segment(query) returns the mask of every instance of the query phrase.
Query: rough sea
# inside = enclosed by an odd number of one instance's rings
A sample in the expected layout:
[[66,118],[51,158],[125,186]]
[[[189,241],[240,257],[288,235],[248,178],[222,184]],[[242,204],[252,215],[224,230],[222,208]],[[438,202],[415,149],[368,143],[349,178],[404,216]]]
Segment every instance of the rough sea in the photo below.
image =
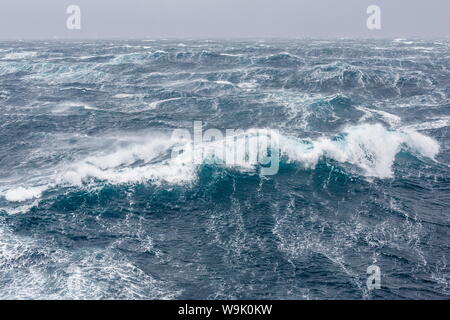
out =
[[[0,299],[450,299],[450,40],[333,40],[174,40],[22,41],[0,42]],[[186,163],[171,154],[174,148],[189,150],[189,142],[170,138],[174,129],[192,130],[194,121],[202,121],[204,129],[241,129],[244,134],[256,129],[278,129],[280,158],[278,174],[266,177],[257,165],[243,166]],[[380,268],[381,289],[369,290],[367,268],[374,265]]]

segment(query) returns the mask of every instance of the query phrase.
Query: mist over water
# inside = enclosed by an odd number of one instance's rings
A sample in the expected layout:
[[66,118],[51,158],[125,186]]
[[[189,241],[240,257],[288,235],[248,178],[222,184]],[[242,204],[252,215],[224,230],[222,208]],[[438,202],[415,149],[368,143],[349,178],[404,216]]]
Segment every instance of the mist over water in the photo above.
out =
[[[449,298],[450,218],[450,156],[448,131],[450,124],[450,41],[442,40],[141,40],[119,41],[0,41],[0,298],[115,299],[422,299]],[[192,130],[194,121],[202,121],[205,129],[242,129],[245,135],[264,129],[277,129],[280,155],[279,172],[271,177],[263,175],[258,164],[234,165],[190,162],[191,146],[186,140],[170,138],[174,129]],[[371,291],[366,288],[367,267],[376,264],[382,271],[382,289]],[[211,145],[216,151],[226,147],[219,142]],[[176,157],[171,156],[175,147],[183,151]]]

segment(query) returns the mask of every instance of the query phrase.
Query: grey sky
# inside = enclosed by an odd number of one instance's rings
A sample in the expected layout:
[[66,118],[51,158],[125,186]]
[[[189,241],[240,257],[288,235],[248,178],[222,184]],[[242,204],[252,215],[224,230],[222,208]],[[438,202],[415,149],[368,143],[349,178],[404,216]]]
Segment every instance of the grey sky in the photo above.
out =
[[[248,0],[52,0],[0,0],[0,39],[49,38],[61,37],[66,38],[157,38],[166,37],[170,38],[257,37],[397,37],[450,37],[450,0]],[[71,4],[79,5],[82,11],[82,30],[71,31],[66,29],[66,8]],[[366,9],[371,3],[381,7],[382,19],[382,30],[371,30],[366,29]]]

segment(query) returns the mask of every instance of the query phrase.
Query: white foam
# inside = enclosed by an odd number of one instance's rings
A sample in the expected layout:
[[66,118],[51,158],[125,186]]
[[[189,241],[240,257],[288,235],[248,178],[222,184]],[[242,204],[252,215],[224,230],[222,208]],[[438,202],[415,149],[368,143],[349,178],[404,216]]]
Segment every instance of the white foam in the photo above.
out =
[[401,125],[401,119],[399,116],[380,110],[371,109],[363,107],[356,107],[356,109],[357,109],[365,113],[365,114],[361,120],[362,121],[366,120],[367,118],[373,114],[377,114],[383,118],[385,122],[389,124],[392,128],[395,128]]
[[148,110],[151,110],[157,108],[159,104],[172,101],[180,100],[182,98],[168,98],[170,99],[165,99],[152,102],[148,104]]
[[[221,140],[203,143],[203,162],[213,159],[222,166],[245,172],[257,172],[258,160],[249,156],[249,154],[260,154],[267,150],[268,142],[260,143],[262,137],[266,136],[268,140],[274,138],[279,142],[280,154],[290,162],[296,162],[308,169],[314,169],[322,158],[326,158],[350,165],[357,170],[357,174],[368,177],[389,178],[393,177],[393,165],[397,154],[402,150],[406,149],[420,156],[434,159],[439,152],[439,144],[432,138],[411,129],[391,131],[380,124],[361,124],[345,128],[341,134],[333,137],[322,137],[315,139],[303,139],[283,135],[271,130],[254,129],[238,132]],[[185,185],[194,183],[198,177],[198,170],[202,162],[194,161],[197,152],[190,140],[159,135],[116,138],[115,146],[101,152],[96,152],[75,162],[55,168],[56,174],[43,180],[48,181],[47,189],[53,186],[81,186],[102,181],[113,184],[144,183],[151,182],[155,184]],[[27,188],[22,187],[11,189],[3,194],[8,201],[20,202],[40,197],[45,186]],[[229,148],[234,148],[232,141],[237,141],[245,138],[249,146],[257,147],[257,150],[248,150],[243,158],[237,158],[230,162],[227,157],[234,152]],[[259,143],[255,143],[254,139],[258,139]]]
[[13,52],[5,55],[2,59],[3,60],[15,60],[31,58],[37,56],[37,52]]
[[[362,174],[369,177],[389,178],[393,176],[392,167],[396,156],[403,148],[407,148],[420,155],[433,159],[439,151],[439,145],[434,139],[410,129],[402,131],[392,131],[388,130],[380,124],[363,124],[346,128],[339,138],[324,137],[314,140],[309,139],[303,140],[296,138],[280,135],[276,137],[280,143],[280,150],[290,161],[302,163],[306,168],[314,168],[322,157],[326,157],[342,163],[349,163],[362,169]],[[65,180],[78,186],[90,178],[94,178],[115,183],[132,183],[150,180],[175,184],[189,183],[196,179],[196,171],[199,165],[192,161],[194,151],[191,144],[185,141],[170,141],[164,139],[147,144],[124,148],[101,157],[90,157],[79,163],[71,170],[65,174]],[[245,171],[254,170],[257,164],[256,160],[238,159],[232,163],[226,162],[226,155],[231,153],[229,140],[250,138],[249,145],[258,146],[256,143],[252,143],[251,139],[256,139],[256,133],[261,134],[261,129],[251,129],[225,139],[204,144],[204,160],[213,155],[223,165]],[[148,162],[178,144],[182,151],[178,156],[154,163],[137,166],[130,166],[137,161]],[[260,150],[250,152],[262,152]]]
[[43,187],[34,187],[28,188],[20,187],[6,191],[4,194],[5,199],[12,202],[21,202],[32,199],[41,197],[42,192],[47,188],[42,186]]
[[81,108],[87,110],[98,110],[98,109],[89,105],[85,103],[79,102],[72,102],[68,101],[70,102],[64,102],[55,107],[52,112],[55,113],[60,113],[65,112],[71,109],[72,108]]
[[144,95],[142,94],[133,94],[123,93],[119,93],[114,96],[114,98],[119,99],[125,99],[134,98],[138,98],[140,99],[144,97]]
[[194,166],[184,166],[181,162],[183,157],[152,163],[157,157],[162,156],[173,146],[173,142],[168,137],[148,137],[149,141],[137,141],[113,151],[108,152],[102,155],[92,155],[69,166],[64,173],[59,176],[59,183],[79,186],[93,178],[116,184],[144,182],[148,180],[159,181],[163,181],[174,184],[184,183],[193,179],[194,171]]
[[444,118],[434,120],[432,121],[425,122],[409,125],[404,127],[405,129],[422,130],[438,129],[450,126],[450,117],[442,117]]
[[33,202],[22,205],[16,206],[18,205],[14,202],[12,202],[10,206],[1,207],[0,209],[4,211],[9,215],[23,214],[29,212],[31,208],[35,207],[35,206],[39,205],[39,200],[37,199],[33,201]]
[[405,147],[420,155],[434,160],[435,156],[439,153],[439,144],[433,139],[413,130],[397,131],[389,131],[380,124],[361,124],[363,125],[351,126],[343,130],[343,135],[341,139],[320,138],[314,141],[310,140],[302,141],[287,137],[281,137],[280,142],[283,153],[292,161],[296,161],[300,162],[309,168],[313,168],[317,164],[321,157],[326,157],[342,163],[349,163],[362,169],[362,174],[368,177],[389,178],[393,177],[392,166],[395,160],[396,155]]
[[257,83],[254,79],[253,81],[247,82],[242,82],[237,85],[239,88],[244,89],[253,89],[257,87]]
[[234,84],[228,81],[223,80],[219,80],[214,82],[217,84],[223,85],[234,86]]
[[[66,250],[57,246],[51,241],[47,241],[28,235],[19,235],[11,230],[0,220],[0,281],[2,285],[0,292],[0,299],[103,299],[174,299],[181,294],[181,290],[177,290],[172,283],[156,279],[146,273],[126,257],[112,248],[100,249],[92,249]],[[121,225],[120,233],[140,238],[137,228],[132,229],[127,226]],[[61,272],[50,272],[55,265]]]

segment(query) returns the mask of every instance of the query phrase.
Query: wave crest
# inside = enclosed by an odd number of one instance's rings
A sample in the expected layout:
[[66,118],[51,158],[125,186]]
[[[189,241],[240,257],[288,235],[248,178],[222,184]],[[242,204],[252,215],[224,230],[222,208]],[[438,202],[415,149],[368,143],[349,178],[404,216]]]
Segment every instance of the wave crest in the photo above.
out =
[[[226,139],[254,139],[256,134],[269,136],[276,133],[282,161],[299,164],[308,169],[314,169],[321,159],[330,159],[357,169],[357,174],[384,179],[393,177],[393,166],[396,156],[400,151],[405,150],[422,157],[433,159],[439,152],[440,146],[434,139],[411,129],[392,131],[379,124],[360,124],[346,128],[336,136],[313,139],[308,138],[304,139],[283,135],[273,131],[264,129],[250,129],[224,139],[203,144],[204,151],[209,153],[203,163],[210,163],[212,155],[226,157],[230,147]],[[94,154],[62,168],[58,172],[49,186],[34,186],[30,188],[16,187],[4,193],[6,200],[16,202],[38,198],[45,189],[58,185],[79,186],[97,180],[113,184],[142,183],[149,181],[156,184],[180,185],[194,183],[198,177],[198,170],[202,163],[195,163],[193,159],[194,150],[191,141],[179,139],[170,139],[165,136],[155,136],[126,143],[121,142],[120,147],[98,154]],[[258,173],[258,164],[254,157],[252,161],[240,159],[230,164],[223,158],[217,163],[227,168],[240,171]],[[249,143],[249,145],[267,150],[249,150],[260,154],[267,151],[268,143]],[[170,156],[175,149],[178,151],[176,156]]]

